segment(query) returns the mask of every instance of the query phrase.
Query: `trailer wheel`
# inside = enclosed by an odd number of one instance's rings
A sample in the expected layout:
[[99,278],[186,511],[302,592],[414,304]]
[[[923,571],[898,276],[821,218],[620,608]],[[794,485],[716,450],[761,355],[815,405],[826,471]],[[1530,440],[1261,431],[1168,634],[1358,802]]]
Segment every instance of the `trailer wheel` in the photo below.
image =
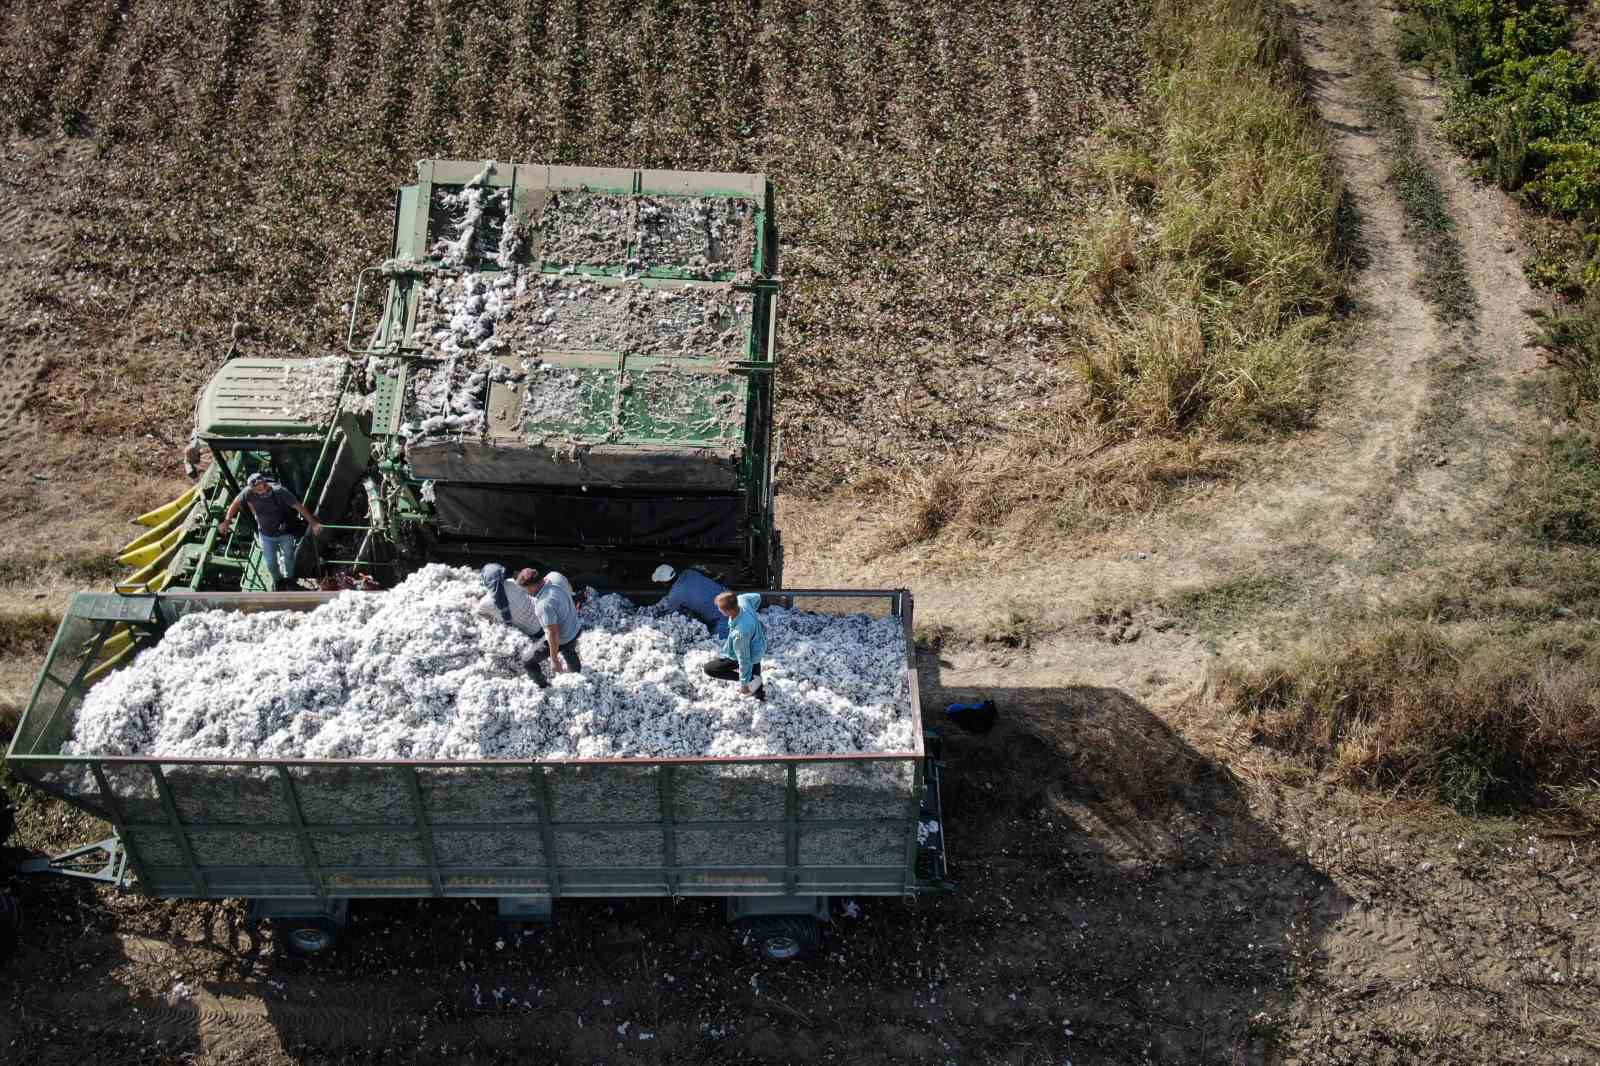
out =
[[0,963],[8,960],[15,952],[19,942],[22,919],[20,904],[10,895],[0,891]]
[[330,953],[338,942],[338,928],[333,922],[318,918],[274,919],[272,923],[276,939],[286,953],[294,957],[307,958],[317,958]]
[[772,962],[788,962],[801,961],[814,957],[820,949],[821,939],[820,923],[810,916],[760,916],[741,919],[735,926],[736,937],[755,957]]

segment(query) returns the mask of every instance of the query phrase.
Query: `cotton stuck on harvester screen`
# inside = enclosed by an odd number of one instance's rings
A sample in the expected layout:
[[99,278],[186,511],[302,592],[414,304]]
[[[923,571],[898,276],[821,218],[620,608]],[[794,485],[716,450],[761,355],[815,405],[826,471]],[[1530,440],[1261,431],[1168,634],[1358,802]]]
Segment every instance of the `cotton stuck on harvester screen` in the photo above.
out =
[[718,646],[701,623],[608,594],[582,609],[581,674],[556,674],[552,688],[540,690],[521,668],[533,639],[474,610],[483,591],[474,572],[432,564],[385,593],[346,593],[312,611],[200,612],[171,625],[161,641],[87,692],[65,754],[240,758],[456,759],[815,755],[912,750],[914,746],[904,635],[900,618],[816,613],[776,607],[761,610],[769,641],[762,671],[769,698],[761,703],[702,673]]

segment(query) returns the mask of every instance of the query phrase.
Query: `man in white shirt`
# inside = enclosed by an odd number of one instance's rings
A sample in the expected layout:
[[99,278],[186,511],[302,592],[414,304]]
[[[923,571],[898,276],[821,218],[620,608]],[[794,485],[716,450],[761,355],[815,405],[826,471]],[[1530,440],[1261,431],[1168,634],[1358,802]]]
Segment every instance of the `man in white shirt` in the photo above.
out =
[[550,684],[540,668],[546,659],[551,660],[553,673],[582,671],[575,643],[582,628],[569,582],[562,574],[552,571],[541,578],[535,570],[525,569],[518,574],[515,581],[509,579],[501,564],[486,564],[480,574],[487,591],[476,607],[485,617],[511,625],[534,639],[536,646],[524,666],[532,680],[542,688]]

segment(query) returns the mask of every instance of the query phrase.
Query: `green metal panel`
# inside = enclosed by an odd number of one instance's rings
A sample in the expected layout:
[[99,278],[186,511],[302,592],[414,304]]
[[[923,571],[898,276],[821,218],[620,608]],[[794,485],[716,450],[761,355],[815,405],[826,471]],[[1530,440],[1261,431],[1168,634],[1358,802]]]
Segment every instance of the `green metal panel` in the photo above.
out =
[[197,423],[202,437],[224,439],[321,435],[332,420],[346,367],[341,360],[327,359],[306,360],[237,358],[224,365],[213,377],[201,397],[197,412]]
[[695,445],[742,443],[745,435],[749,380],[746,375],[731,373],[715,362],[630,356],[625,364],[628,389],[621,402],[620,439],[626,443],[653,443]]
[[425,254],[425,250],[418,242],[414,225],[402,225],[402,220],[409,222],[415,221],[421,188],[415,185],[401,187],[397,194],[394,242],[394,255],[398,258],[415,259]]
[[521,430],[523,439],[539,440],[549,438],[582,442],[613,441],[621,371],[621,358],[613,354],[547,352],[541,354],[541,361],[549,367],[535,372],[543,381],[539,391],[550,398],[536,405],[524,403],[522,407]]
[[403,418],[403,406],[407,368],[401,364],[388,373],[377,374],[371,414],[371,431],[374,436],[389,436],[399,432]]

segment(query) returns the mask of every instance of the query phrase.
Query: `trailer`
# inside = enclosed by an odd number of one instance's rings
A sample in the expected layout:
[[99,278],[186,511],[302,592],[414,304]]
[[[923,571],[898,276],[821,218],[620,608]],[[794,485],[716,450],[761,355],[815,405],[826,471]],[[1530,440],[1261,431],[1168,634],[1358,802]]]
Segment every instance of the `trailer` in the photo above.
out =
[[[902,752],[815,756],[488,760],[206,759],[63,754],[85,692],[102,677],[102,645],[131,633],[132,653],[154,644],[174,621],[195,611],[312,610],[335,593],[186,592],[170,594],[78,593],[64,617],[10,747],[8,762],[14,776],[110,823],[110,837],[35,866],[168,898],[248,898],[256,917],[271,922],[290,951],[316,955],[334,946],[354,900],[383,897],[492,898],[506,923],[547,921],[563,897],[721,897],[740,938],[765,958],[803,958],[816,950],[832,896],[917,896],[948,889],[940,799],[940,740],[922,727],[912,642],[912,595],[906,590],[763,590],[765,602],[808,610],[892,615],[901,621],[915,746]],[[631,594],[642,605],[662,593]]]

